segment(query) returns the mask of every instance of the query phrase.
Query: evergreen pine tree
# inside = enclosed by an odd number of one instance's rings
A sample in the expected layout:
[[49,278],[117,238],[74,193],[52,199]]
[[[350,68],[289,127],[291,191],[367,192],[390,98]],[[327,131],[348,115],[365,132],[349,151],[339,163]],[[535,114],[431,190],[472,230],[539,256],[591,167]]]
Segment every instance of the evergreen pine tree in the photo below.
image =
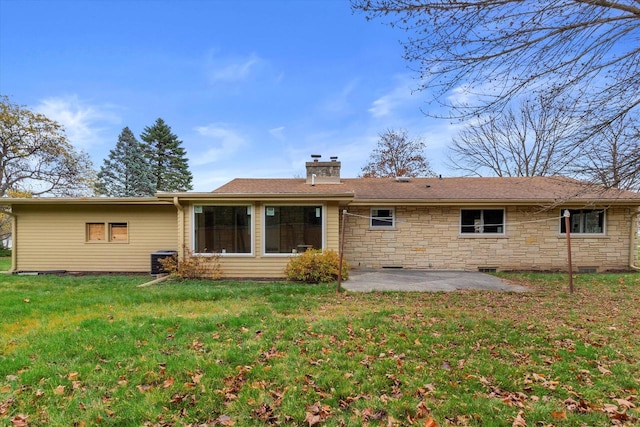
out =
[[108,158],[104,160],[104,164],[97,175],[98,181],[96,185],[96,191],[100,194],[112,197],[130,197],[153,196],[155,192],[155,183],[151,168],[146,160],[143,147],[128,127],[125,127],[120,134],[115,148],[110,151]]
[[188,160],[186,157],[186,151],[181,146],[182,142],[171,132],[171,128],[159,117],[152,127],[146,127],[141,135],[141,139],[145,142],[145,152],[154,176],[155,184],[157,191],[186,191],[192,189],[192,175],[188,168]]

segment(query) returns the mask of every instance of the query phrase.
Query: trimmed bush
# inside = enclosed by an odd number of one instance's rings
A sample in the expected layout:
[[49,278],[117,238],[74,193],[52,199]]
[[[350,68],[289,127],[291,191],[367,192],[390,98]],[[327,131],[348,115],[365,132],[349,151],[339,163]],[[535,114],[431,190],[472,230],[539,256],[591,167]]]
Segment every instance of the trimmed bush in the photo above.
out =
[[[291,259],[285,269],[285,273],[288,280],[309,283],[326,283],[336,281],[338,277],[339,265],[339,257],[338,253],[332,250],[307,250],[307,251]],[[343,261],[342,270],[342,277],[345,281],[348,277],[349,265]]]

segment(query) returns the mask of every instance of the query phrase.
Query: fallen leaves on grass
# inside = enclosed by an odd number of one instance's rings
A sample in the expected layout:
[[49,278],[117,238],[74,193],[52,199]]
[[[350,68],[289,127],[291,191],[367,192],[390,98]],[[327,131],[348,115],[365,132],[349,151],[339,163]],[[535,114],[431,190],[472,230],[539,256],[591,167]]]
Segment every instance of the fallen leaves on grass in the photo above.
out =
[[331,409],[329,405],[321,405],[318,401],[315,404],[307,406],[306,410],[306,414],[304,422],[308,424],[309,427],[314,426],[322,422],[326,421],[331,414]]

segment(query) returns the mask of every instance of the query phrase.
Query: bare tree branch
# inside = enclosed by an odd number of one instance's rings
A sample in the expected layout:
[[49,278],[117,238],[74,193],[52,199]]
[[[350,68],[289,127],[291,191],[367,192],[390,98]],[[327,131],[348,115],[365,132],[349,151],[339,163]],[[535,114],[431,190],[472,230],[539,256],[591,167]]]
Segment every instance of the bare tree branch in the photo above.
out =
[[433,176],[434,174],[429,165],[428,161],[424,155],[425,144],[421,138],[411,138],[406,130],[397,130],[389,129],[380,135],[380,139],[376,148],[371,154],[368,162],[362,169],[362,177],[391,177],[408,176],[412,177],[423,176]]
[[[449,107],[448,117],[466,118],[500,112],[516,98],[532,97],[561,98],[572,101],[575,114],[583,119],[585,138],[617,119],[622,110],[632,111],[640,102],[640,6],[637,0],[606,1],[602,0],[489,0],[467,1],[448,0],[436,1],[406,0],[352,0],[354,10],[365,12],[367,19],[381,19],[406,32],[405,57],[418,72],[420,79],[419,90],[429,91],[438,104]],[[439,111],[427,110],[428,114],[439,115]]]

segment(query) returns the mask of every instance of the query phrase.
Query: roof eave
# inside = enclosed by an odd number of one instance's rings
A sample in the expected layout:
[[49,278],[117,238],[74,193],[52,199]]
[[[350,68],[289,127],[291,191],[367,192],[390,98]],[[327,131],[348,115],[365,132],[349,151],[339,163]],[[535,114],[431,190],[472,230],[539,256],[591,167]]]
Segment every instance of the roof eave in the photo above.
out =
[[467,199],[463,200],[459,199],[401,199],[373,198],[363,199],[357,198],[349,204],[352,206],[369,206],[373,205],[382,206],[400,205],[405,206],[478,206],[502,206],[506,205],[529,206],[533,205],[538,206],[546,206],[551,205],[564,206],[605,205],[628,206],[640,206],[640,199],[551,199]]
[[326,201],[349,202],[354,198],[353,192],[335,193],[218,193],[208,192],[206,193],[157,193],[157,197],[162,200],[172,201],[176,198],[180,201],[194,202],[201,201],[283,201],[289,200]]
[[73,205],[98,205],[102,204],[139,205],[166,205],[167,201],[159,199],[155,197],[116,198],[107,197],[73,198],[46,197],[40,198],[6,198],[0,199],[0,206],[48,204]]

